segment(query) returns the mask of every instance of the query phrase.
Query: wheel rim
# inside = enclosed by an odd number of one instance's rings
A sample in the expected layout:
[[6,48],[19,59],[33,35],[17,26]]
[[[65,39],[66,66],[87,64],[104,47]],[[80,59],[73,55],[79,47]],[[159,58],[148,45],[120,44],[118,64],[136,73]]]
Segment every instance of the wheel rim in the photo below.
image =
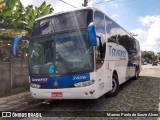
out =
[[112,88],[111,92],[115,92],[117,88],[117,83],[115,79],[113,77],[112,79]]

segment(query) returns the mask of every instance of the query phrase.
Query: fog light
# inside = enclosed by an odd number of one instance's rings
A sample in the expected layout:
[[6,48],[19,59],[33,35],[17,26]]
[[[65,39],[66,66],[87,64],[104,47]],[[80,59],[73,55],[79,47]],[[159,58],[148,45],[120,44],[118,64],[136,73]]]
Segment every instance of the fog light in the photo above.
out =
[[40,88],[41,86],[37,84],[31,84],[30,86],[33,88]]
[[80,82],[73,85],[76,87],[83,87],[91,85],[94,83],[94,80],[89,80],[91,81]]

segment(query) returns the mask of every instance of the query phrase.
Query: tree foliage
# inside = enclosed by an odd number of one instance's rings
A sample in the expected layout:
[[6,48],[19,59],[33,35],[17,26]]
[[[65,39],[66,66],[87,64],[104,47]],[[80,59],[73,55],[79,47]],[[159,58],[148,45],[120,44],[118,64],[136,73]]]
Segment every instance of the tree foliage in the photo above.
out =
[[[50,6],[52,5],[46,5],[46,2],[43,2],[40,7],[33,7],[32,5],[25,7],[22,4],[20,0],[0,0],[0,61],[10,61],[10,55],[12,40],[16,37],[23,35],[25,34],[23,33],[30,33],[35,20],[35,19],[48,14],[52,13],[54,9]],[[21,41],[23,42],[19,43],[19,49],[21,53],[20,57],[26,55],[28,43],[25,41]],[[24,30],[28,32],[23,32]]]
[[24,7],[21,2],[20,0],[1,0],[0,4],[1,3],[3,3],[4,6],[0,9],[0,28],[7,29],[20,29],[30,31],[32,27],[35,20],[35,19],[48,14],[53,12],[53,7],[52,9],[51,5],[46,5],[46,4],[45,0],[40,7],[34,7],[31,5],[27,7]]
[[142,51],[142,58],[143,60],[148,62],[151,61],[156,61],[157,59],[157,58],[156,54],[152,51]]

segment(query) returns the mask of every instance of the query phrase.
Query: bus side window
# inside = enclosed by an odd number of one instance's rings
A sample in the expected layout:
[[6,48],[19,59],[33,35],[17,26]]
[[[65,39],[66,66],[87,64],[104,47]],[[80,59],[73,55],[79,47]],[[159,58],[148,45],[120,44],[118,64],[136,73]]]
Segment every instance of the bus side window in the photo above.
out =
[[96,48],[95,55],[96,53],[96,70],[102,67],[103,63],[103,62],[100,56],[100,46],[99,44]]
[[96,53],[95,51],[96,55],[96,70],[101,68],[104,62],[106,50],[106,43],[105,43],[101,46],[99,43],[96,48]]
[[96,53],[96,70],[102,67],[104,60],[105,55],[104,54],[103,50],[103,46],[105,42],[105,23],[104,14],[98,11],[96,11],[94,15],[94,20],[96,28],[96,32],[99,36],[99,39],[97,36],[97,42],[98,46],[97,44],[95,55]]
[[103,51],[102,50],[102,55],[103,59],[105,59],[106,49],[106,42],[105,42],[102,47]]

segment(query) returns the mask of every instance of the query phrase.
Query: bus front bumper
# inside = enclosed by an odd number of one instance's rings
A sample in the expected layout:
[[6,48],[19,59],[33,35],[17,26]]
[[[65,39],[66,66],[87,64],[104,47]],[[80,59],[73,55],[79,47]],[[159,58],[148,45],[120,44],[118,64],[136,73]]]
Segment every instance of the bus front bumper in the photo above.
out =
[[95,85],[89,85],[91,86],[81,87],[75,88],[71,88],[55,89],[39,89],[30,87],[30,90],[32,94],[33,98],[38,99],[95,99],[99,97],[100,96],[96,96],[98,95],[97,92]]

